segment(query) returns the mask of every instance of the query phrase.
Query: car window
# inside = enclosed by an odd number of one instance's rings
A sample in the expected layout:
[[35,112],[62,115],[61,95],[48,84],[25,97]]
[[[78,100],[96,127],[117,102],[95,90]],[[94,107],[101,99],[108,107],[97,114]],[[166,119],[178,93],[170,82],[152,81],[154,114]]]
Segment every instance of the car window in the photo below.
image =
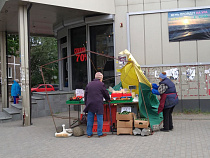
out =
[[53,88],[49,85],[47,85],[47,88]]
[[43,85],[38,88],[45,88],[45,86]]

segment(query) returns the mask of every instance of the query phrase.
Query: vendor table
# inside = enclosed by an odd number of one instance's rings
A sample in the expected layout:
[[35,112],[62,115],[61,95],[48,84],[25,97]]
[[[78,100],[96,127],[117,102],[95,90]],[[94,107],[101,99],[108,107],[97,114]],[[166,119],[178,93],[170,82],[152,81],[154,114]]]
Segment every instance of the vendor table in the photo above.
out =
[[69,108],[69,128],[72,128],[70,127],[72,126],[77,122],[79,122],[79,109],[78,112],[78,118],[76,122],[75,122],[71,125],[71,121],[70,114],[71,113],[70,106],[73,105],[77,105],[77,106],[81,105],[85,105],[84,101],[72,101],[68,100],[67,99],[66,104],[68,104]]
[[[70,115],[71,111],[70,110],[70,106],[73,105],[79,105],[77,106],[81,105],[85,105],[84,101],[73,101],[67,100],[66,103],[69,107],[69,128],[71,128],[75,123],[80,121],[79,116],[79,109],[78,112],[78,118],[76,122],[74,122],[71,126],[70,118],[71,120]],[[115,104],[115,106],[127,104],[126,105],[128,104],[131,105],[136,104],[139,102],[134,102],[131,100],[113,100],[110,102],[110,106],[114,106]],[[108,102],[104,102],[104,106],[105,104],[107,109]],[[108,117],[107,115],[105,119],[108,119]],[[82,112],[82,106],[81,108],[81,114]],[[115,120],[111,119],[115,122],[117,121]],[[113,119],[113,115],[112,113],[112,117]],[[114,115],[116,115],[115,113]],[[110,117],[109,118],[110,120]]]

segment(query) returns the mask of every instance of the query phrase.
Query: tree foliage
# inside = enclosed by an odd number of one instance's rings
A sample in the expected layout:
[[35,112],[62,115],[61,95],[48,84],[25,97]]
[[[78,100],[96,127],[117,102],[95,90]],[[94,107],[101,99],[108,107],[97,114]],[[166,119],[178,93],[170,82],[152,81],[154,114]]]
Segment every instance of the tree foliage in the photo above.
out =
[[17,53],[19,49],[19,39],[18,35],[8,34],[7,37],[7,42],[8,50],[8,54],[11,55],[17,56],[20,54]]
[[[44,83],[43,82],[43,81],[40,70],[40,66],[56,60],[58,59],[57,46],[57,41],[55,38],[49,37],[31,37],[30,40],[31,48],[31,52],[30,57],[31,61],[30,66],[31,64],[31,85],[33,86]],[[43,73],[45,78],[45,83],[58,83],[58,62],[56,62],[45,67],[49,68],[47,69],[43,69]],[[19,49],[19,39],[18,35],[7,34],[7,38],[8,54],[11,55],[18,56],[19,54],[17,53]]]
[[[40,70],[40,66],[56,60],[58,59],[57,48],[57,43],[55,38],[47,37],[31,37],[31,80],[32,86],[43,83],[43,81]],[[58,83],[58,62],[56,62],[46,66],[47,68],[48,69],[43,69],[43,73],[45,78],[45,83]]]

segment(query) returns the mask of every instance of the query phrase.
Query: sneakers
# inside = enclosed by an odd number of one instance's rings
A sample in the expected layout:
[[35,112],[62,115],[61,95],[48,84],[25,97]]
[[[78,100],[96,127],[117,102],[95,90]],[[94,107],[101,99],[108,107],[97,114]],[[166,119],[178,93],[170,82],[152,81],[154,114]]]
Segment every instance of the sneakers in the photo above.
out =
[[107,136],[106,132],[105,134],[104,132],[103,135],[97,136],[100,138]]
[[93,134],[89,136],[87,137],[90,138],[94,135]]

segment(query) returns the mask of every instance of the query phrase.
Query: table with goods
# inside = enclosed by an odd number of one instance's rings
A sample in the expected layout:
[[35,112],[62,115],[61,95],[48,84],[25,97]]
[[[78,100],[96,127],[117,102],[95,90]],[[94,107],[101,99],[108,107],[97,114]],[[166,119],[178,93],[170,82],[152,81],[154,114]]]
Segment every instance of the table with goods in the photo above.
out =
[[[149,124],[149,119],[145,118],[140,118],[138,107],[138,95],[136,95],[130,91],[125,89],[121,89],[120,91],[113,91],[110,95],[111,101],[109,102],[104,101],[103,129],[101,130],[104,132],[113,132],[117,134],[117,135],[124,134],[137,135],[137,134],[141,135],[144,128],[146,130],[146,134],[144,131],[144,135],[147,135],[150,131]],[[69,127],[73,127],[76,123],[70,124],[70,105],[81,106],[81,112],[79,116],[79,109],[78,112],[78,119],[77,117],[78,126],[82,121],[84,124],[84,118],[88,116],[83,111],[84,105],[85,107],[84,98],[81,96],[75,96],[66,101],[66,103],[69,107]],[[93,132],[97,132],[97,118],[95,114],[93,128]]]

